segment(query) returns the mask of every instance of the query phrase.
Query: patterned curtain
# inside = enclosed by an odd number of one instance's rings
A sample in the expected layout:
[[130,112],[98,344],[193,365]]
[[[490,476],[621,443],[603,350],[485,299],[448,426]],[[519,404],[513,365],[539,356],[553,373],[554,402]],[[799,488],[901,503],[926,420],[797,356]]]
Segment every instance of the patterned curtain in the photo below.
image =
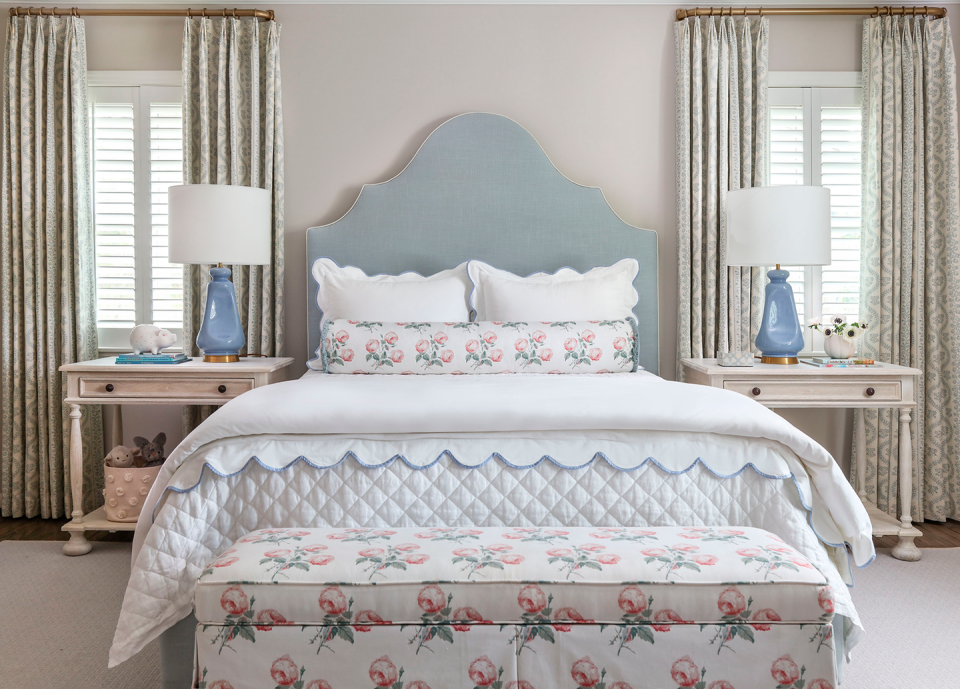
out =
[[718,351],[751,351],[762,318],[764,271],[759,268],[726,267],[726,225],[723,211],[726,191],[762,185],[765,175],[769,19],[692,17],[675,24],[676,70],[676,166],[678,245],[678,377],[680,357],[714,357]]
[[[887,17],[866,19],[863,28],[863,151],[863,225],[861,271],[861,318],[871,325],[863,341],[863,355],[923,370],[917,391],[918,405],[913,414],[914,480],[913,519],[960,519],[960,444],[957,416],[960,411],[960,367],[954,359],[960,352],[960,285],[957,281],[957,259],[960,254],[960,197],[958,193],[958,156],[956,67],[949,22],[945,19]],[[898,515],[898,477],[899,417],[894,410],[870,410],[857,415],[866,433],[867,495],[881,509]]]
[[[8,17],[4,63],[2,138],[2,185],[0,192],[0,299],[3,305],[0,332],[2,432],[2,461],[0,467],[0,511],[4,517],[59,518],[73,511],[69,472],[69,408],[62,403],[66,393],[65,376],[57,371],[62,364],[97,358],[98,348],[95,314],[95,244],[90,193],[85,34],[83,21],[76,17]],[[85,457],[83,511],[90,511],[101,503],[103,442],[100,407],[83,407],[83,448]]]
[[[273,263],[265,266],[230,266],[249,353],[282,356],[284,341],[283,279],[284,275],[284,227],[283,134],[279,48],[280,27],[273,21],[261,23],[256,19],[215,18],[188,18],[185,22],[182,58],[184,105],[184,179],[187,184],[233,184],[266,188],[273,193]],[[189,354],[198,356],[195,341],[201,323],[209,274],[207,266],[184,266],[183,343]],[[190,431],[211,412],[211,408],[189,407],[184,409],[184,431]]]

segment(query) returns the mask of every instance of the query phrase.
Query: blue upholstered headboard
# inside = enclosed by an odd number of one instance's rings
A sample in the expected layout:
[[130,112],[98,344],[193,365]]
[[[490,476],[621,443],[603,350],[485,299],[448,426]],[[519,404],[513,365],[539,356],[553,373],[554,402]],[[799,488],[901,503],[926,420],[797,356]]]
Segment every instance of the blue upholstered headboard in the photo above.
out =
[[[635,283],[640,299],[635,311],[639,324],[639,361],[649,371],[658,373],[658,324],[657,233],[627,225],[612,211],[599,189],[573,184],[556,169],[532,135],[514,121],[500,115],[473,113],[453,117],[435,130],[400,174],[386,183],[364,186],[354,206],[339,221],[307,230],[307,273],[318,256],[333,258],[338,264],[357,266],[369,275],[413,271],[427,276],[473,258],[522,276],[569,266],[581,272],[597,266],[606,266],[628,256],[638,259],[641,268]],[[319,344],[321,314],[316,301],[317,283],[308,276],[308,358],[312,358]]]

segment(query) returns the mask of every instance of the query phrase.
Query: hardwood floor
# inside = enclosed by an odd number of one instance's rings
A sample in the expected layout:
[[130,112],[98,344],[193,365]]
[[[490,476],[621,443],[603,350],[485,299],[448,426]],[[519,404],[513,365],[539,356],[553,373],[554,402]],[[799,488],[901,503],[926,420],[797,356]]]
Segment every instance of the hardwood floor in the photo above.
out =
[[[50,520],[35,518],[0,518],[0,540],[68,540],[68,535],[60,529],[68,520],[64,519]],[[945,522],[925,522],[916,526],[925,534],[915,541],[919,548],[943,548],[960,547],[960,522],[949,520]],[[129,542],[133,540],[133,532],[87,532],[87,538],[92,541],[100,541]],[[892,548],[896,543],[896,537],[879,537],[874,539],[875,546],[879,548]]]

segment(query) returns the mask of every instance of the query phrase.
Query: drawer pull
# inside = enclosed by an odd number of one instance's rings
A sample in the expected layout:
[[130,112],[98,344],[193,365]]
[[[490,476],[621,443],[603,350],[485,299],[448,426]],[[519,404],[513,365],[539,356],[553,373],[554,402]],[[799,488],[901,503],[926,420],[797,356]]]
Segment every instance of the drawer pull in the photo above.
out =
[[866,388],[865,392],[868,397],[872,397],[875,393],[875,389],[873,387],[870,387]]
[[227,387],[225,385],[221,384],[220,386],[219,384],[218,391],[220,393],[226,393],[227,389]]
[[113,392],[115,388],[113,384],[112,383],[108,383],[107,385],[106,383],[105,390],[108,392]]
[[754,387],[751,391],[754,396],[758,396],[762,393],[759,387]]

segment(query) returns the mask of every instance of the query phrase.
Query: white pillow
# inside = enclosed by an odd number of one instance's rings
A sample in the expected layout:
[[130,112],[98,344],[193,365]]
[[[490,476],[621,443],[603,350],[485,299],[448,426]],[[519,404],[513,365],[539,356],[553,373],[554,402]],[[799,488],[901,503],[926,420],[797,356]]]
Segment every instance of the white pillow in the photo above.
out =
[[562,268],[553,274],[537,273],[525,278],[500,270],[480,261],[468,261],[467,271],[474,288],[470,296],[470,306],[476,313],[476,321],[567,321],[616,320],[631,317],[639,298],[633,283],[639,271],[638,261],[628,257],[608,267],[598,267],[581,274],[570,268]]

